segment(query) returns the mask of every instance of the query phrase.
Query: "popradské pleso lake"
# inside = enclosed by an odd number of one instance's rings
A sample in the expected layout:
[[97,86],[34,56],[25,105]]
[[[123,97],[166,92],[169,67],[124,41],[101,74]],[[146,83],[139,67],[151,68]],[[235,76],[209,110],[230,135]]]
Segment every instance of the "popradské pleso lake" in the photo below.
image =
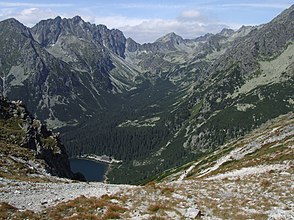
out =
[[103,181],[104,175],[106,172],[108,168],[108,164],[102,163],[95,161],[86,159],[78,158],[73,158],[69,160],[70,162],[71,170],[74,172],[78,172],[82,173],[85,177],[87,181],[94,181],[98,182],[99,181]]

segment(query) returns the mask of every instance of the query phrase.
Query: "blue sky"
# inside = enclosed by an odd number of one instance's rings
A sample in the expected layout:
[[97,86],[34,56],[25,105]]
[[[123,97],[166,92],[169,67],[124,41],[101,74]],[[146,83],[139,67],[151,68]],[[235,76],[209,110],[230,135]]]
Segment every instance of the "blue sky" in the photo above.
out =
[[214,33],[218,32],[225,27],[236,29],[243,25],[256,25],[266,23],[271,20],[282,11],[292,5],[294,0],[264,0],[259,2],[250,0],[164,0],[87,0],[41,0],[17,0],[19,1],[10,0],[0,1],[0,20],[12,17],[17,19],[28,26],[32,26],[42,19],[53,18],[59,15],[68,18],[79,15],[86,21],[93,23],[106,25],[110,28],[117,28],[123,31],[126,37],[131,37],[140,43],[147,42],[152,42],[161,36],[170,32],[174,32],[185,38],[193,38],[208,33]]

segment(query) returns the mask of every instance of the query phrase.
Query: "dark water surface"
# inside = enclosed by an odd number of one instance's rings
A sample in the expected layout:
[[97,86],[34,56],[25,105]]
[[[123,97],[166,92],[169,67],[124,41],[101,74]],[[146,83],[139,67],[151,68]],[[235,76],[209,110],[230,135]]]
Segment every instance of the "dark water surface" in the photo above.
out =
[[105,174],[108,168],[108,166],[107,164],[94,161],[90,160],[77,158],[74,158],[69,160],[70,162],[71,170],[74,172],[79,172],[83,174],[87,180],[88,181],[103,181],[104,174]]

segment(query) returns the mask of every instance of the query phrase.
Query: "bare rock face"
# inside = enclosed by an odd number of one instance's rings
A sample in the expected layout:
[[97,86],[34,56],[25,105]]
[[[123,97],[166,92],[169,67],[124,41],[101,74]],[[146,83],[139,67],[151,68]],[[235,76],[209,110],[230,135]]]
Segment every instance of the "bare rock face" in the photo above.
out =
[[[45,162],[45,170],[49,173],[55,176],[68,178],[71,179],[75,179],[77,175],[76,175],[71,171],[67,154],[66,153],[64,145],[61,142],[57,134],[54,133],[50,130],[38,120],[33,118],[27,110],[25,106],[20,101],[16,102],[12,102],[1,96],[0,97],[0,119],[5,125],[5,127],[1,128],[1,139],[4,139],[5,132],[9,138],[9,134],[5,129],[6,126],[10,126],[10,132],[17,132],[20,137],[11,143],[18,146],[18,148],[26,148],[32,150],[36,158],[41,160]],[[7,143],[12,142],[7,139],[5,139]],[[14,134],[10,134],[10,136],[15,136]],[[15,124],[15,127],[11,126]],[[13,152],[10,153],[13,155]]]
[[61,36],[74,36],[78,38],[82,38],[92,42],[99,46],[104,46],[119,56],[124,57],[126,39],[121,31],[116,29],[110,30],[104,25],[97,25],[91,24],[82,20],[81,16],[76,16],[71,19],[61,19],[59,16],[54,19],[44,20],[35,25],[31,30],[33,36],[35,40],[39,42],[43,47],[48,47],[54,44],[58,41]]
[[[241,68],[242,73],[249,73],[253,71],[256,67],[256,59],[261,56],[262,57],[269,57],[277,55],[282,49],[284,49],[286,44],[294,40],[294,19],[293,21],[294,13],[294,6],[292,6],[286,10],[274,19],[271,22],[251,30],[249,34],[235,41],[231,48],[222,56],[206,71],[212,73],[219,71],[227,70],[229,66],[233,62],[238,62]],[[244,29],[243,26],[240,30]]]

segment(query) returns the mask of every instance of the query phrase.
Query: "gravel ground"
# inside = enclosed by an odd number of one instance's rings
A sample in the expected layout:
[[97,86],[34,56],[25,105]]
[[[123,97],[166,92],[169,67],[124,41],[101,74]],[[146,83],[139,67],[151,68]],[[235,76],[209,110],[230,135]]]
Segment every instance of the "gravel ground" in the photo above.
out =
[[39,211],[48,207],[55,205],[60,202],[69,200],[73,199],[82,195],[89,197],[93,196],[98,197],[104,194],[113,194],[117,192],[122,189],[130,188],[134,188],[134,186],[124,185],[117,185],[107,184],[96,182],[84,183],[86,182],[72,182],[46,183],[42,183],[24,182],[11,180],[0,178],[0,202],[6,202],[22,210],[28,209],[34,211]]

